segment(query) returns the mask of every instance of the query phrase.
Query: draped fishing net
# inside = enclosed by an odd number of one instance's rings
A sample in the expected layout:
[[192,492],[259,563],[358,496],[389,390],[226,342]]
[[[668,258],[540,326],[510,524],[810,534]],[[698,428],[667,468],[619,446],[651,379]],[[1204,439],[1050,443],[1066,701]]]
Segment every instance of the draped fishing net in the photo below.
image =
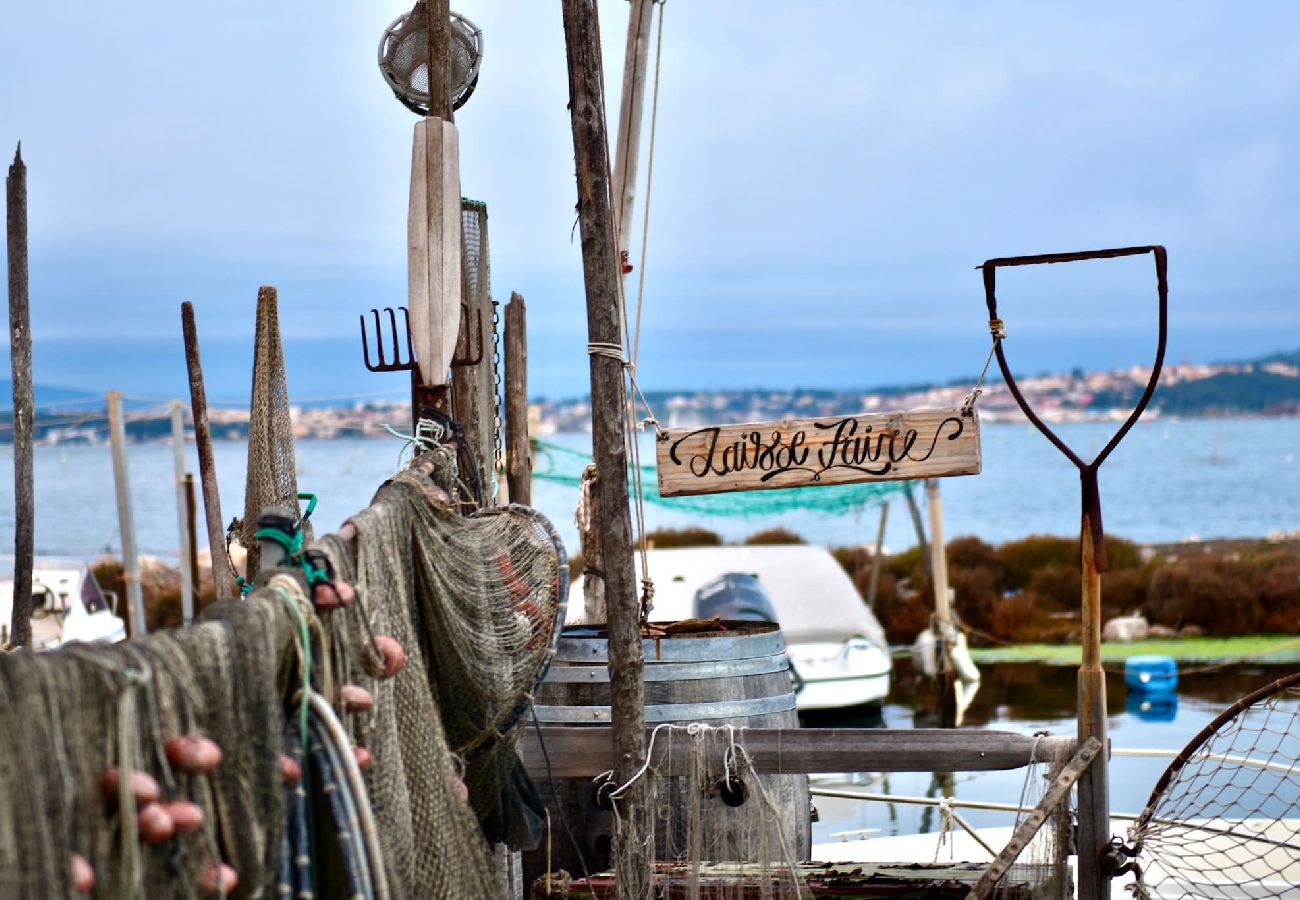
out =
[[[460,517],[446,503],[454,486],[448,473],[436,488],[420,473],[408,470],[382,487],[370,507],[350,520],[358,532],[354,556],[336,536],[320,542],[340,576],[358,586],[359,602],[331,619],[341,679],[365,685],[375,693],[375,712],[360,727],[359,739],[383,748],[367,776],[378,826],[385,839],[392,883],[399,895],[429,897],[494,897],[492,864],[488,842],[531,847],[543,828],[541,806],[522,768],[517,749],[524,714],[553,648],[567,593],[567,566],[562,546],[546,520],[528,508],[511,506]],[[389,633],[405,646],[409,667],[425,676],[375,683],[360,665],[370,633]],[[452,473],[446,459],[440,459],[434,472]],[[458,798],[461,783],[469,790],[469,806]],[[467,843],[466,832],[479,837]]]
[[1294,896],[1300,880],[1300,677],[1299,673],[1271,683],[1228,708],[1193,739],[1159,780],[1145,808],[1129,833],[1141,875],[1131,889],[1140,898],[1261,898]]
[[[465,518],[451,512],[447,493],[423,472],[398,474],[355,519],[356,541],[330,536],[318,544],[335,566],[335,577],[356,581],[360,595],[349,608],[317,614],[301,569],[271,569],[263,586],[243,599],[212,604],[197,625],[120,644],[71,645],[49,654],[0,654],[0,897],[70,896],[71,854],[83,855],[96,873],[98,896],[192,897],[214,865],[225,862],[239,874],[235,897],[275,896],[480,898],[501,896],[489,843],[526,844],[537,832],[536,802],[517,755],[520,719],[550,654],[566,591],[567,562],[550,526],[529,509],[510,507]],[[204,814],[198,831],[143,845],[136,835],[146,813],[124,795],[106,797],[99,780],[111,768],[153,776],[165,801],[190,801]],[[200,776],[174,767],[164,744],[178,735],[203,735],[219,745],[225,757],[216,769]],[[408,654],[405,669],[385,681],[375,635],[396,637]],[[367,712],[345,711],[340,698],[343,685],[368,686],[376,702]],[[300,790],[284,787],[281,764],[286,750],[303,765]],[[362,776],[352,745],[368,748],[374,761]]]
[[[725,517],[768,517],[791,511],[818,512],[833,515],[876,506],[889,501],[891,495],[908,490],[908,482],[903,481],[821,486],[814,489],[783,489],[696,496],[663,497],[658,492],[655,465],[641,466],[641,476],[645,501],[667,509],[692,514]],[[550,442],[534,440],[534,478],[576,488],[580,486],[583,470],[592,460],[588,454]]]
[[[247,552],[246,574],[250,581],[255,579],[260,563],[259,544],[255,536],[259,514],[265,507],[276,506],[298,512],[297,482],[289,399],[278,319],[276,288],[262,285],[258,292],[258,298],[248,440],[244,514],[238,532],[239,541]],[[310,525],[304,522],[306,540],[311,540]]]

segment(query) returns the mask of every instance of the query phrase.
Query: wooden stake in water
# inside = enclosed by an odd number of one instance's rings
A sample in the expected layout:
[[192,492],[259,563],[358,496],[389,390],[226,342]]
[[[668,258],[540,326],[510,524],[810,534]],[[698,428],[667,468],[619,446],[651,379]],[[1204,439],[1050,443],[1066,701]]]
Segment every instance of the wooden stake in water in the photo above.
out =
[[107,395],[110,435],[123,560],[123,580],[126,590],[131,633],[134,638],[147,633],[139,576],[139,568],[130,495],[129,476],[125,447],[125,434],[121,392],[111,390]]
[[233,597],[233,577],[227,553],[213,452],[197,333],[192,302],[182,302],[182,321],[191,395],[191,412],[194,425],[205,511],[215,595],[217,601]]
[[9,316],[11,347],[15,497],[15,551],[10,638],[11,646],[29,646],[31,642],[32,585],[34,558],[34,475],[33,454],[34,392],[32,375],[27,243],[27,203],[26,170],[19,145],[7,177],[7,229]]
[[176,483],[181,589],[182,619],[183,625],[188,626],[192,621],[194,609],[193,600],[193,583],[191,579],[190,534],[192,524],[187,514],[184,424],[181,400],[172,400],[171,405],[172,439]]

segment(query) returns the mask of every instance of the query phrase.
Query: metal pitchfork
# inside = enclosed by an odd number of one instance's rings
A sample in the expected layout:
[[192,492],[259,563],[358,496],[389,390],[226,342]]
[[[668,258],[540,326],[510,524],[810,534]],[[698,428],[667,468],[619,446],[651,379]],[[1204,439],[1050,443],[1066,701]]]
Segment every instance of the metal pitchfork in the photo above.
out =
[[[1081,746],[1091,736],[1107,746],[1105,675],[1101,667],[1100,647],[1101,641],[1100,573],[1107,568],[1097,470],[1143,414],[1159,381],[1167,340],[1167,253],[1163,246],[1154,245],[1101,250],[992,259],[981,265],[990,325],[997,361],[1010,392],[1029,421],[1078,468],[1081,478],[1082,658],[1078,676],[1078,740]],[[1148,253],[1154,254],[1158,298],[1159,334],[1155,359],[1146,388],[1132,412],[1091,462],[1085,462],[1036,414],[1020,390],[1007,363],[1002,343],[1005,333],[997,313],[995,282],[997,268],[1134,256]],[[1100,897],[1109,891],[1104,887],[1120,866],[1109,857],[1108,774],[1104,758],[1091,766],[1079,782],[1079,888],[1081,897]]]
[[[375,333],[375,357],[372,361],[365,314],[359,316],[365,367],[372,372],[412,371],[412,408],[413,424],[432,411],[445,416],[449,414],[449,385],[426,385],[421,382],[411,335],[409,312],[406,306],[396,308],[371,309]],[[476,329],[472,333],[469,326],[469,306],[462,301],[457,347],[450,364],[453,368],[477,365],[482,361],[484,353],[484,339],[481,309],[476,309]],[[388,332],[391,336],[391,350],[386,348],[382,315],[387,315]],[[397,310],[402,313],[402,327],[398,325]],[[474,350],[469,349],[472,337],[474,341]]]

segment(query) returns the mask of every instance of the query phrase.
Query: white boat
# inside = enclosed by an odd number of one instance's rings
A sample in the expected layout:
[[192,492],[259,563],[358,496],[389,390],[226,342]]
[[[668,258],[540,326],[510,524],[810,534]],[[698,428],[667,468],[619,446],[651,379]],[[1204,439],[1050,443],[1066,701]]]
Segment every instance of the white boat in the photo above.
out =
[[[723,618],[767,618],[762,604],[763,594],[783,631],[796,681],[796,702],[801,711],[838,709],[879,703],[888,695],[892,663],[884,631],[859,594],[847,573],[827,549],[806,545],[750,545],[650,550],[647,554],[649,570],[655,586],[653,621],[668,621],[717,615]],[[570,623],[584,622],[580,580],[567,616]],[[641,562],[637,554],[638,579]]]
[[[32,647],[38,650],[51,649],[67,642],[120,641],[126,638],[125,622],[116,615],[116,595],[102,592],[86,563],[82,561],[49,557],[35,557],[33,569]],[[7,644],[13,604],[14,557],[0,557],[0,628],[4,631]]]

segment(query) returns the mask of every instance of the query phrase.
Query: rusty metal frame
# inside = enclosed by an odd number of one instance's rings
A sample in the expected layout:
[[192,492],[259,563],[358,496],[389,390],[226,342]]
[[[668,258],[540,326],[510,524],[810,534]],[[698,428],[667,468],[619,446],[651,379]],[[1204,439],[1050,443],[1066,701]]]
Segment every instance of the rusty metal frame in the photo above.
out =
[[1079,469],[1082,483],[1082,511],[1090,523],[1097,571],[1105,571],[1107,567],[1097,474],[1100,467],[1144,412],[1156,388],[1162,369],[1167,342],[1168,314],[1167,253],[1162,245],[1143,246],[1075,252],[989,259],[981,267],[990,322],[998,321],[995,285],[997,268],[1115,258],[1150,253],[1154,254],[1158,297],[1158,342],[1155,359],[1145,390],[1133,410],[1109,441],[1091,462],[1086,462],[1055,433],[1035,412],[1021,392],[1008,364],[1000,337],[995,337],[995,355],[1007,386],[1022,411],[1033,425]]

